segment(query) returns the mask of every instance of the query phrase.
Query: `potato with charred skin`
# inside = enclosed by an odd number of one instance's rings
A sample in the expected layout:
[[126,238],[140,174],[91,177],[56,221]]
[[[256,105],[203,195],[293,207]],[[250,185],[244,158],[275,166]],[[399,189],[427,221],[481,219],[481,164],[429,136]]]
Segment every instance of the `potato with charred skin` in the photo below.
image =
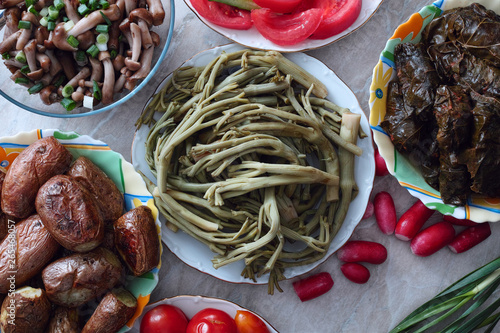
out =
[[46,137],[38,140],[29,146],[18,155],[8,170],[2,187],[1,204],[2,210],[5,214],[20,218],[25,218],[32,214],[35,207],[34,204],[39,188],[48,180],[53,176],[64,173],[68,170],[72,160],[72,155],[58,140],[53,137]]
[[92,161],[81,155],[73,164],[67,174],[75,179],[87,188],[94,196],[102,214],[104,221],[112,222],[119,218],[123,213],[123,195],[112,180],[97,166]]
[[85,325],[81,333],[103,333],[116,332],[126,324],[133,316],[137,308],[137,300],[131,293],[123,288],[117,288],[107,293],[98,306],[91,317]]
[[48,329],[46,333],[79,333],[79,319],[77,311],[75,308],[57,307],[55,310],[53,315],[50,320]]
[[0,293],[7,293],[12,285],[9,277],[14,276],[14,282],[17,287],[21,286],[30,279],[40,272],[50,261],[53,258],[60,246],[47,230],[38,215],[33,215],[15,225],[13,223],[9,235],[0,244]]
[[146,206],[140,206],[131,210],[114,222],[115,246],[129,268],[135,276],[139,276],[149,271],[158,265],[160,258],[160,245],[155,222],[150,208]]
[[51,305],[44,290],[39,288],[23,287],[12,292],[3,301],[0,312],[0,328],[3,333],[22,333],[43,332],[49,320],[51,309]]
[[88,253],[77,253],[60,259],[49,264],[42,272],[42,278],[49,300],[58,305],[69,307],[77,307],[103,294],[108,290],[114,287],[120,279],[123,269],[119,259],[109,250],[100,247]]
[[104,222],[94,198],[90,192],[72,177],[65,175],[57,175],[48,180],[39,190],[36,200],[36,208],[44,224],[55,239],[63,246],[67,249],[76,252],[87,252],[99,246],[103,239],[104,235]]

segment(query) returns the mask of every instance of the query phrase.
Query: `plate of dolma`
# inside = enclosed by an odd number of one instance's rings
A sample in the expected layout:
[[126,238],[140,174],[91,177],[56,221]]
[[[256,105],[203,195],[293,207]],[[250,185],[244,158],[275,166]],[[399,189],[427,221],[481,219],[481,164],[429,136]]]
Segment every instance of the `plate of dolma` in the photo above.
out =
[[428,207],[444,214],[477,222],[494,222],[500,219],[500,2],[492,0],[473,1],[457,0],[439,0],[423,8],[398,27],[387,43],[374,70],[370,90],[370,125],[374,135],[374,140],[392,175],[396,177],[399,183]]

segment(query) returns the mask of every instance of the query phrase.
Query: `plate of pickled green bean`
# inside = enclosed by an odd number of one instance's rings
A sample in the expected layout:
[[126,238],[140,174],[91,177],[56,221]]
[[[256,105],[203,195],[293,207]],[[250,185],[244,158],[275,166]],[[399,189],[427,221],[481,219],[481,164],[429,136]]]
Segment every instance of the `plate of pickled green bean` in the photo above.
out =
[[162,229],[164,243],[183,262],[196,269],[223,280],[235,283],[268,284],[270,294],[276,288],[281,291],[278,282],[307,273],[326,260],[348,240],[364,214],[373,184],[375,168],[372,140],[368,121],[353,92],[336,74],[320,61],[303,53],[281,54],[275,51],[249,50],[234,43],[205,51],[188,60],[161,83],[146,105],[140,117],[132,148],[132,164],[144,174],[167,227]]

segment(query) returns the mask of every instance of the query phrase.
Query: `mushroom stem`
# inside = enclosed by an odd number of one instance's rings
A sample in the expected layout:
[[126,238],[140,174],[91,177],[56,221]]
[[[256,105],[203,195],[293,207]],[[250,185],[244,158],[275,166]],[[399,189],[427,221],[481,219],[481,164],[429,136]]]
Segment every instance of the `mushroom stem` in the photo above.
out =
[[19,30],[18,25],[19,21],[21,17],[21,10],[17,7],[13,7],[6,10],[5,10],[4,14],[5,18],[5,29],[3,39],[4,40],[12,34]]
[[25,1],[23,0],[0,0],[0,9],[5,9],[16,6],[21,3]]
[[0,54],[2,54],[6,52],[8,52],[14,49],[16,45],[18,39],[21,34],[22,31],[20,30],[12,34],[7,38],[2,41],[2,43],[0,43]]
[[112,62],[110,58],[109,52],[105,51],[106,52],[100,52],[99,56],[99,60],[103,63],[104,71],[104,80],[102,90],[102,100],[101,100],[104,105],[109,104],[113,102],[113,94],[115,79],[115,74]]
[[51,50],[46,50],[45,54],[48,56],[51,62],[51,67],[50,65],[49,73],[53,76],[54,76],[61,71],[62,67],[61,64],[56,56],[55,56],[53,51]]
[[49,105],[50,105],[58,101],[60,98],[57,93],[57,88],[53,85],[48,85],[41,90],[39,94],[41,99],[44,104]]
[[[14,81],[18,78],[22,78],[26,77],[22,74],[20,70],[16,70],[10,77],[12,81]],[[34,85],[33,84],[31,81],[27,84],[20,84],[28,88]]]
[[48,72],[44,74],[40,80],[41,84],[42,82],[44,86],[45,86],[49,85],[52,81],[53,80],[53,76]]
[[80,72],[70,79],[66,85],[69,85],[73,87],[74,88],[76,88],[78,85],[79,80],[84,79],[85,79],[91,74],[91,70],[87,67],[83,67],[80,71]]
[[74,5],[72,4],[75,3],[71,0],[63,0],[65,6],[64,7],[65,12],[67,17],[76,24],[77,23],[80,21],[80,16],[77,11]]
[[51,65],[51,61],[49,57],[45,54],[36,52],[35,55],[36,60],[40,65],[44,72],[49,72]]
[[128,17],[133,10],[137,8],[137,1],[135,0],[125,0],[125,15]]
[[103,68],[102,64],[99,60],[92,57],[89,57],[90,62],[92,67],[92,72],[90,77],[90,81],[93,82],[94,80],[97,82],[101,82],[103,77]]
[[125,74],[121,74],[119,78],[116,80],[115,85],[113,91],[114,93],[118,93],[122,91],[127,78]]
[[52,41],[55,47],[61,50],[66,51],[75,51],[79,50],[77,48],[70,45],[67,40],[68,35],[67,32],[64,27],[64,22],[60,22],[62,23],[57,24],[53,32],[52,37]]
[[147,0],[148,9],[151,14],[153,18],[153,25],[157,26],[162,24],[164,20],[165,14],[161,0]]
[[73,28],[67,33],[76,37],[81,34],[89,30],[94,29],[97,25],[105,22],[104,15],[112,22],[117,20],[121,18],[121,12],[119,8],[116,4],[112,4],[108,9],[104,10],[97,10],[89,14],[76,23]]

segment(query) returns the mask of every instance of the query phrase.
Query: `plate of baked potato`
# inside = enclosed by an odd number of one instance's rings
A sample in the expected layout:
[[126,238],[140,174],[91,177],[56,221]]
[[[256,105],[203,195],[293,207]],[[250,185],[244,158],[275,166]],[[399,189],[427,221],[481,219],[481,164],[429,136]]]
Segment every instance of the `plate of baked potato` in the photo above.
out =
[[4,332],[124,332],[129,330],[142,312],[158,282],[158,272],[161,266],[161,229],[156,208],[143,180],[130,163],[104,143],[85,135],[55,130],[36,130],[0,139],[0,199],[2,209],[0,215],[0,292],[4,297],[0,311],[0,329]]

